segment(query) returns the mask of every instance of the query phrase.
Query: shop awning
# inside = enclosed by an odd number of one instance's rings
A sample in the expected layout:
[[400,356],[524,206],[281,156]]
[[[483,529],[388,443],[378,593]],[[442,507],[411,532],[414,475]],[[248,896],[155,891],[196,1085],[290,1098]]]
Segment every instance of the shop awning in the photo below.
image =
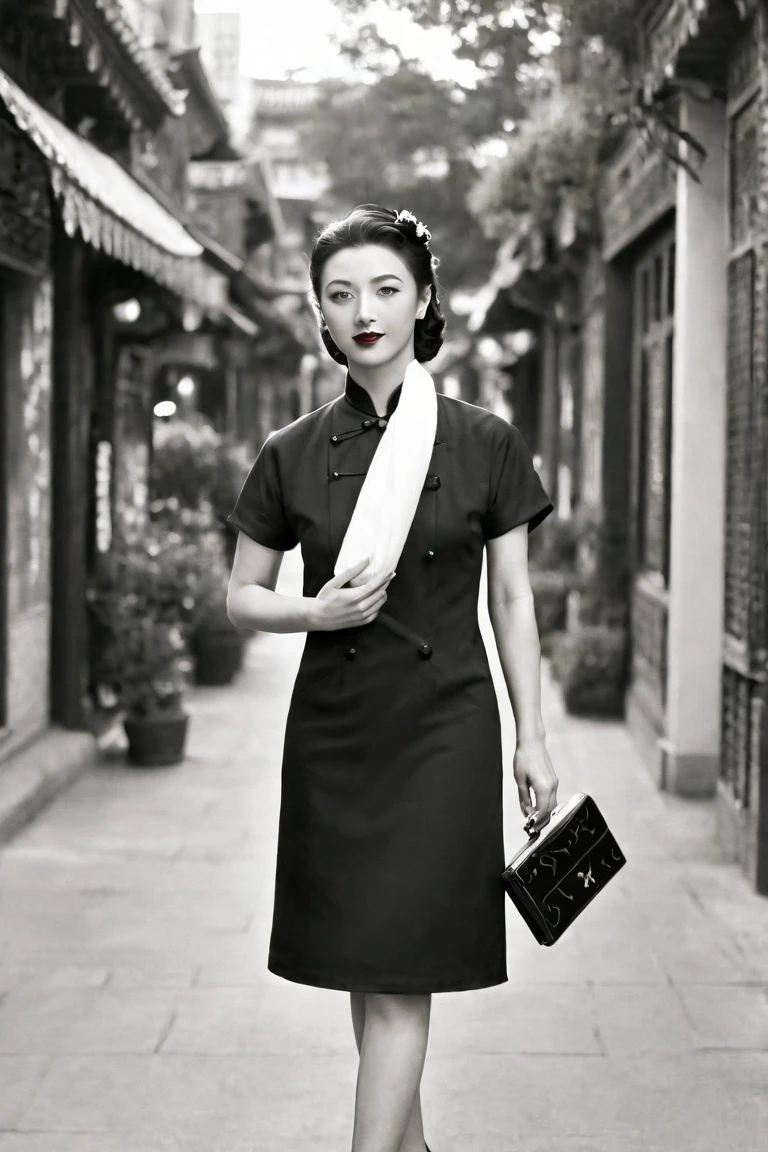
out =
[[193,221],[188,224],[188,231],[201,245],[204,250],[204,258],[214,268],[226,275],[233,283],[239,279],[246,288],[253,291],[258,296],[265,300],[271,300],[287,296],[306,297],[307,287],[294,284],[283,284],[265,280],[246,270],[245,261],[231,252],[212,238],[200,231]]
[[230,322],[235,329],[251,337],[255,337],[259,334],[260,330],[259,326],[251,319],[234,307],[230,305],[226,305],[222,310],[224,315]]
[[78,136],[34,101],[0,69],[0,97],[18,126],[33,142],[50,165],[53,190],[62,207],[64,226],[71,237],[78,231],[89,244],[182,294],[189,277],[189,264],[202,256],[203,248],[187,231],[181,223],[115,161],[86,140]]

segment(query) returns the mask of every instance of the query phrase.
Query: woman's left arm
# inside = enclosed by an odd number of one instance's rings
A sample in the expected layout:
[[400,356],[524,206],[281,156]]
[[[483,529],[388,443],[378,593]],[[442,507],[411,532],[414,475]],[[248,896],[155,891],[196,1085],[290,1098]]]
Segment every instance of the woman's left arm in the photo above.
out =
[[[502,668],[516,722],[516,745],[513,770],[518,789],[521,810],[526,817],[535,810],[534,830],[546,825],[557,802],[558,781],[546,747],[546,737],[541,710],[541,650],[528,569],[528,524],[524,523],[501,535],[487,540],[488,574],[488,607]],[[534,792],[535,804],[530,801],[530,788]]]

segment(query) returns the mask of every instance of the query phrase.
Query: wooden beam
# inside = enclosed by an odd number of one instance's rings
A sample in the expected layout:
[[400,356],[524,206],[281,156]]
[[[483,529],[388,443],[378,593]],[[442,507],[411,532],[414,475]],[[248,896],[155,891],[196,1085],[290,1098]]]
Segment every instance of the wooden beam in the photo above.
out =
[[88,727],[88,624],[86,611],[87,541],[90,507],[90,462],[89,441],[93,371],[92,346],[84,302],[85,245],[69,239],[57,228],[54,241],[54,291],[55,297],[52,417],[52,526],[51,559],[52,582],[51,661],[51,720],[71,730]]

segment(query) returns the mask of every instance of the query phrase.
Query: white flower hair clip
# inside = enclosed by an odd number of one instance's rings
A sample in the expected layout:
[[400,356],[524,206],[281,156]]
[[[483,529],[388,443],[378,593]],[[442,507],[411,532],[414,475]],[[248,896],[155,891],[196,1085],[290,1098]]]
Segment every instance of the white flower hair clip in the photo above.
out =
[[410,223],[414,225],[417,237],[421,238],[424,237],[428,243],[431,239],[431,233],[424,223],[418,220],[416,216],[406,210],[402,210],[396,213],[395,220],[396,223]]

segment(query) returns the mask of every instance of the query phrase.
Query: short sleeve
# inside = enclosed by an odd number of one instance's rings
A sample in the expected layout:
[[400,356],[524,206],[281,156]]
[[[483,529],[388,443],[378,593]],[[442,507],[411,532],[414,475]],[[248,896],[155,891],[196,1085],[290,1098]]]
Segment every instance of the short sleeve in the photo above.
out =
[[295,547],[298,542],[285,511],[276,448],[271,437],[266,440],[243,485],[233,510],[226,520],[258,543],[277,551],[287,551]]
[[491,449],[488,508],[482,522],[484,538],[491,539],[502,535],[527,521],[529,533],[553,511],[553,506],[534,467],[531,455],[521,434],[514,425],[506,425],[501,430],[501,435],[495,435]]

